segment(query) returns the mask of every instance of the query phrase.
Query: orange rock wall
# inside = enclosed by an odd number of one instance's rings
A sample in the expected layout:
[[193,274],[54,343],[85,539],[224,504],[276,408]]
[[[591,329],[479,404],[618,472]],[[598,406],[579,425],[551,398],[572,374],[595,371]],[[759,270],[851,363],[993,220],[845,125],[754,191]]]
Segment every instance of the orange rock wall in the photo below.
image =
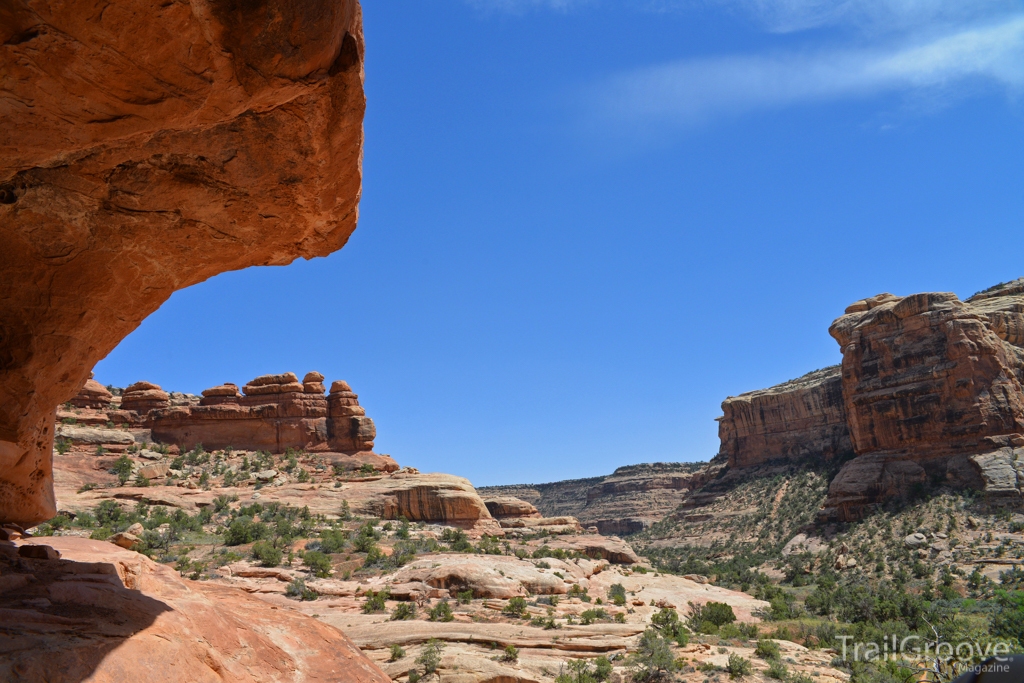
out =
[[91,368],[176,291],[220,273],[253,265],[280,265],[333,252],[345,244],[356,225],[361,182],[362,121],[364,112],[362,15],[357,0],[291,0],[286,3],[235,3],[224,0],[195,0],[154,5],[131,0],[98,3],[13,0],[0,6],[0,112],[0,333],[0,519],[29,525],[54,515],[51,454],[55,409],[82,386]]
[[852,453],[852,446],[847,425],[841,378],[838,366],[821,370],[772,388],[728,398],[722,405],[724,415],[719,420],[720,450],[732,467],[748,467],[779,459],[798,459],[810,456],[828,459]]

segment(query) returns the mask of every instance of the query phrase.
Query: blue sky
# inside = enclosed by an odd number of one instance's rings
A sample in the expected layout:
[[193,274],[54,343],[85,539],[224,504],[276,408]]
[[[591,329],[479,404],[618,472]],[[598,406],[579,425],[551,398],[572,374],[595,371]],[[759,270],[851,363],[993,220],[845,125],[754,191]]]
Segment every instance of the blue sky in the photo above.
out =
[[717,424],[722,398],[783,381],[840,360],[827,326],[851,301],[881,292],[953,291],[964,297],[992,284],[1022,276],[1024,7],[1021,2],[917,0],[372,0],[364,2],[368,106],[361,224],[346,248],[328,258],[228,273],[178,293],[95,368],[98,380],[120,386],[143,378],[185,392],[271,372],[316,370],[350,381],[378,428],[377,450],[422,470],[458,473],[481,485],[595,476],[632,462],[706,460],[717,451]]

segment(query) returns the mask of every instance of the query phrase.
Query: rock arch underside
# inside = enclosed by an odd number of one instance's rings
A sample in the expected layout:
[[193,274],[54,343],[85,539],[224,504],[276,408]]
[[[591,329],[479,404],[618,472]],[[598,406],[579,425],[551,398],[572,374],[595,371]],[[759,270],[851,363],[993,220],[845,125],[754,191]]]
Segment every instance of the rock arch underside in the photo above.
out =
[[284,265],[299,257],[324,256],[342,247],[355,229],[361,185],[364,49],[359,2],[355,0],[288,0],[283,2],[206,0],[164,3],[13,0],[0,6],[0,121],[0,375],[0,521],[31,525],[55,515],[51,460],[55,407],[77,394],[94,366],[174,292],[222,272],[257,265]]
[[[11,0],[0,5],[0,384],[0,524],[31,526],[56,514],[52,457],[56,408],[82,391],[92,367],[176,291],[225,271],[324,256],[343,247],[356,226],[361,188],[364,94],[362,15],[358,0],[179,0],[158,4],[127,0]],[[29,681],[230,680],[386,681],[390,679],[340,631],[302,615],[273,608],[241,591],[183,581],[175,571],[106,542],[77,538],[0,543],[0,589],[4,610],[0,679]]]

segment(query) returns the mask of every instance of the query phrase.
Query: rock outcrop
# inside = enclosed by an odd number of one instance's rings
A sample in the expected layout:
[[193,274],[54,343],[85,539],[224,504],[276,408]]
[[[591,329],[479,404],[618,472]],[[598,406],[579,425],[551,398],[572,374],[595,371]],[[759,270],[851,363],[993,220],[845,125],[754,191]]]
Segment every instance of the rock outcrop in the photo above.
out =
[[358,403],[358,397],[343,380],[334,382],[330,397],[324,395],[323,375],[311,371],[301,383],[294,373],[257,377],[245,385],[240,394],[237,385],[228,383],[205,390],[199,405],[154,410],[148,413],[146,424],[151,427],[154,440],[190,449],[199,444],[212,449],[235,448],[282,453],[288,449],[353,454],[372,451],[376,431],[373,422]]
[[190,681],[255,681],[288,680],[386,683],[391,680],[337,629],[291,610],[274,607],[233,588],[183,580],[173,568],[154,563],[145,556],[106,542],[70,537],[30,540],[20,544],[0,542],[0,565],[5,583],[0,588],[4,656],[0,660],[0,679],[7,681],[93,681],[107,683],[137,680],[159,683]]
[[831,366],[770,388],[746,393],[726,399],[722,404],[723,416],[719,418],[720,453],[726,456],[731,467],[752,467],[774,459],[798,459],[810,456],[827,460],[852,454],[853,448],[846,420],[846,408],[843,400],[842,379],[839,366]]
[[127,386],[122,395],[121,410],[134,412],[144,416],[152,410],[159,410],[170,406],[170,396],[158,385],[144,381],[140,381]]
[[76,395],[69,401],[71,405],[77,408],[101,410],[108,408],[113,398],[113,394],[98,382],[90,378],[85,383]]
[[1001,497],[1021,498],[1016,479],[995,471],[1003,460],[1012,473],[1016,446],[1024,445],[1024,351],[1019,334],[1024,313],[1024,282],[962,302],[952,293],[924,293],[901,298],[884,294],[854,303],[829,329],[843,351],[843,391],[852,442],[858,457],[843,467],[831,485],[825,508],[840,519],[855,519],[870,505],[910,493],[932,481],[982,489]]
[[483,499],[485,505],[492,516],[497,519],[516,518],[540,518],[541,514],[534,505],[521,499],[511,496],[490,496]]
[[284,265],[296,259],[327,255],[343,246],[356,226],[361,177],[362,120],[364,111],[362,15],[357,0],[298,0],[287,3],[178,2],[162,5],[120,0],[95,11],[77,4],[42,4],[13,0],[5,5],[0,30],[0,66],[5,114],[0,133],[0,411],[0,520],[31,524],[54,516],[51,451],[55,408],[76,395],[92,367],[176,291],[222,272],[257,265]]
[[991,500],[1021,502],[1021,487],[1017,482],[1016,459],[1024,441],[1024,287],[1023,279],[984,291],[963,302],[953,293],[925,293],[902,297],[884,293],[850,305],[828,330],[841,347],[842,364],[772,388],[727,399],[720,420],[721,450],[732,468],[752,467],[775,459],[849,459],[832,481],[822,517],[852,521],[878,503],[912,494],[936,483],[985,490]]
[[404,517],[411,521],[431,521],[476,530],[480,533],[503,534],[499,526],[491,516],[483,500],[468,480],[452,475],[436,473],[424,474],[408,468],[376,480],[353,486],[347,493],[354,512],[371,515],[384,519],[396,519]]

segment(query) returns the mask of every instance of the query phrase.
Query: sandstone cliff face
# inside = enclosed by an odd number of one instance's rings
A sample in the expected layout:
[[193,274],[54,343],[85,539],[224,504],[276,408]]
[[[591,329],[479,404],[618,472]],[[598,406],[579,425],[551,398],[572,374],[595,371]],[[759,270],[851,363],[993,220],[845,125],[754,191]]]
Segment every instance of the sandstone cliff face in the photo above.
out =
[[297,0],[287,3],[176,2],[157,6],[126,0],[98,6],[11,1],[0,8],[0,63],[4,126],[0,127],[0,404],[0,520],[30,524],[53,516],[51,450],[55,407],[74,396],[92,367],[175,291],[225,271],[256,265],[284,265],[299,257],[324,256],[342,247],[355,227],[360,190],[363,98],[361,10],[356,0]]
[[850,454],[853,449],[847,425],[840,366],[832,366],[773,387],[728,398],[722,403],[723,417],[719,418],[720,452],[727,456],[730,467],[751,467],[776,459],[798,459],[809,456],[830,459]]
[[199,444],[211,449],[236,448],[281,453],[289,449],[353,454],[372,451],[375,428],[346,382],[335,381],[329,398],[324,395],[323,374],[310,372],[301,383],[293,373],[257,377],[243,387],[244,396],[235,384],[225,384],[205,390],[200,405],[154,410],[148,413],[146,423],[156,441],[190,449]]
[[825,506],[841,519],[855,519],[867,506],[910,491],[932,480],[989,490],[984,464],[1000,460],[989,454],[1024,443],[1024,388],[1024,349],[1017,347],[1022,293],[1013,287],[964,302],[951,293],[924,293],[901,298],[885,294],[854,303],[829,329],[841,347],[844,396],[852,440],[858,457],[846,465],[833,482]]
[[853,303],[829,328],[842,351],[842,364],[772,388],[727,399],[720,423],[722,450],[733,468],[747,468],[772,460],[814,456],[826,460],[857,455],[846,463],[831,483],[823,517],[854,520],[875,504],[909,494],[934,482],[981,489],[1002,500],[1019,500],[1021,487],[1015,482],[1016,449],[1024,444],[1024,279],[989,289],[963,302],[951,293],[924,293],[905,297],[883,294]]

